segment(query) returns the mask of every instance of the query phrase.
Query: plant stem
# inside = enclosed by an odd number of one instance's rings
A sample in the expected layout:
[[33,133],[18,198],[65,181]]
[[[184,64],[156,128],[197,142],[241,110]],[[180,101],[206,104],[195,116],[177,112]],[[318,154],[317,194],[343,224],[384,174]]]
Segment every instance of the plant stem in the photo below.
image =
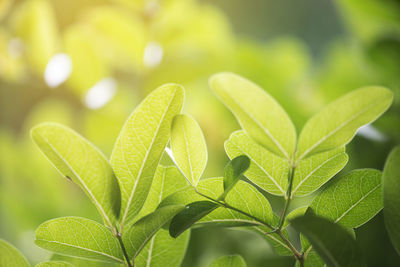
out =
[[122,237],[120,233],[117,233],[116,236],[119,242],[123,253],[126,261],[127,266],[130,267],[134,267],[134,266],[133,262],[132,264],[127,253],[125,247],[123,243]]
[[301,263],[303,260],[302,254],[297,251],[297,250],[289,240],[285,237],[280,229],[279,228],[276,232],[276,233],[285,243],[293,253],[297,260]]
[[274,231],[276,230],[276,229],[266,222],[254,216],[232,206],[225,202],[223,202],[208,196],[198,191],[196,187],[195,190],[195,192],[200,195],[228,209],[230,209],[240,213],[253,219],[258,222]]
[[294,178],[295,166],[291,166],[289,171],[288,178],[288,183],[289,181],[288,187],[285,198],[285,205],[280,218],[278,226],[278,229],[281,230],[285,220],[288,210],[292,198],[291,193],[292,195],[293,178]]

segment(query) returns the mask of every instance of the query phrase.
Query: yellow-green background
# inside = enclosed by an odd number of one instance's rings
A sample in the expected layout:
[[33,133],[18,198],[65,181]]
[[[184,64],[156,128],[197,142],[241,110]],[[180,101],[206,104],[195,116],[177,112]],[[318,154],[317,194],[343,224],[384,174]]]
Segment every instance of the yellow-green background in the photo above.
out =
[[[346,169],[371,167],[381,169],[390,148],[400,142],[400,0],[279,0],[207,0],[113,0],[0,0],[0,236],[14,244],[34,263],[48,258],[50,254],[34,246],[34,229],[46,219],[70,215],[99,219],[94,208],[78,188],[58,174],[30,141],[29,130],[35,124],[44,121],[54,121],[66,124],[78,131],[109,155],[123,122],[144,96],[161,84],[171,82],[183,84],[186,89],[185,111],[195,117],[204,131],[209,151],[209,160],[205,177],[220,176],[227,159],[223,150],[223,142],[238,126],[232,116],[212,94],[207,81],[211,74],[221,71],[233,71],[255,81],[277,99],[290,115],[299,131],[307,118],[328,102],[349,91],[365,85],[380,84],[393,90],[395,98],[392,108],[372,126],[379,134],[378,139],[358,134],[348,149],[351,159]],[[293,266],[293,260],[275,255],[262,239],[244,232],[217,228],[195,229],[183,266],[205,266],[218,255],[241,253],[250,266]],[[382,213],[355,232],[370,266],[400,266],[400,259],[391,247],[383,226]],[[49,88],[43,77],[48,62],[56,53],[67,53],[72,61],[72,72],[68,79],[57,88]],[[89,89],[107,76],[113,78],[117,85],[116,95],[100,109],[90,109],[85,104],[85,97]],[[143,61],[143,54],[151,42],[162,49],[162,59],[156,66],[147,66]]]

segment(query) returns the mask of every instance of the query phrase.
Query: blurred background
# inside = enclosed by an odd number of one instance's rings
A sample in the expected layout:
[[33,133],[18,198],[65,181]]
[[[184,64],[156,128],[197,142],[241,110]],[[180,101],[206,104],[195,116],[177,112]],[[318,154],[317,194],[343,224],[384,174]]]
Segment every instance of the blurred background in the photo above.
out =
[[[222,144],[231,132],[239,128],[232,116],[212,94],[208,85],[208,78],[218,71],[233,71],[256,82],[277,99],[288,112],[299,131],[307,119],[327,103],[351,90],[367,85],[383,85],[393,90],[395,97],[394,104],[387,113],[372,125],[362,127],[349,147],[350,161],[345,171],[356,168],[382,168],[389,150],[400,141],[400,0],[305,0],[301,1],[281,0],[196,0],[0,0],[0,237],[19,247],[33,264],[51,256],[34,245],[34,230],[41,223],[50,218],[73,215],[99,220],[94,207],[78,188],[58,174],[32,143],[29,136],[29,129],[38,122],[53,121],[68,125],[81,133],[108,155],[125,120],[144,96],[163,83],[174,82],[184,85],[186,89],[185,112],[195,117],[203,129],[209,150],[209,163],[204,177],[220,176],[227,159]],[[293,260],[274,253],[264,239],[241,230],[214,228],[194,229],[183,266],[206,266],[215,258],[221,255],[236,253],[243,255],[249,266],[293,266]],[[389,243],[383,224],[382,214],[355,231],[370,266],[400,266],[400,260]],[[308,202],[310,198],[299,199],[298,203]],[[280,201],[268,196],[273,204]]]

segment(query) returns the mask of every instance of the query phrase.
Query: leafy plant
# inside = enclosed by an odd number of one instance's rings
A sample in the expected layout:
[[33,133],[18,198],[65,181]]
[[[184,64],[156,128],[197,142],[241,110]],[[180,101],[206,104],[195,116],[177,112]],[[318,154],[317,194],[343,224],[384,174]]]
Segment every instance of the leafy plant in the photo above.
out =
[[[160,205],[186,205],[186,209],[174,216],[169,227],[171,236],[177,236],[192,225],[217,224],[228,226],[244,226],[264,236],[275,248],[278,253],[285,255],[293,255],[301,266],[322,266],[324,262],[330,266],[361,266],[363,262],[352,231],[372,218],[383,208],[381,172],[373,169],[359,169],[338,177],[327,183],[333,177],[345,166],[348,160],[345,148],[361,126],[371,123],[390,107],[393,97],[390,90],[375,86],[358,89],[342,97],[330,104],[307,121],[298,138],[293,124],[283,108],[269,95],[255,84],[237,75],[230,73],[220,73],[210,78],[210,84],[216,95],[233,113],[243,129],[233,133],[225,143],[226,152],[231,159],[222,178],[205,179],[167,197]],[[191,145],[187,144],[186,149],[172,149],[172,156],[176,165],[190,182],[185,170],[188,165],[181,162],[190,162],[192,167],[203,164],[192,151],[204,151],[198,134],[184,138],[192,141]],[[284,197],[284,203],[279,217],[274,214],[268,201],[261,192]],[[309,206],[296,209],[291,208],[292,201],[297,197],[311,194],[319,190],[316,197]],[[290,240],[287,229],[290,225],[301,234],[302,248]],[[174,121],[173,128],[183,129],[182,121]],[[171,135],[173,140],[184,135],[184,130]],[[250,166],[240,163],[239,158],[250,160]],[[238,182],[242,172],[245,177]],[[341,241],[342,247],[336,245]]]
[[[298,138],[293,124],[283,108],[261,88],[246,79],[231,73],[222,73],[211,77],[210,84],[216,94],[236,117],[242,129],[233,133],[225,143],[225,148],[230,160],[225,168],[223,177],[203,179],[203,173],[207,163],[207,148],[202,131],[194,119],[181,113],[184,95],[183,87],[175,84],[163,85],[154,91],[136,108],[123,127],[109,160],[91,143],[71,129],[55,123],[43,123],[32,129],[32,138],[43,153],[63,176],[80,186],[96,207],[103,220],[103,224],[82,217],[63,217],[44,222],[36,231],[36,242],[38,246],[58,254],[131,266],[159,266],[166,262],[173,266],[180,266],[190,236],[186,230],[194,226],[213,225],[244,227],[261,235],[281,254],[294,256],[300,266],[362,266],[363,260],[356,243],[353,229],[362,225],[375,216],[383,207],[382,192],[385,196],[385,219],[394,244],[398,247],[398,220],[393,220],[397,215],[394,193],[396,186],[398,149],[393,152],[385,167],[384,176],[386,187],[382,191],[382,172],[372,169],[361,169],[330,179],[343,169],[349,159],[344,149],[354,136],[358,128],[375,120],[392,104],[392,92],[382,87],[365,87],[352,92],[330,104],[310,119],[305,125]],[[241,256],[226,256],[216,260],[211,266],[246,266]],[[274,213],[268,199],[268,193],[285,199],[279,216]],[[317,192],[311,204],[299,208],[294,206],[297,197],[308,195]],[[289,238],[288,226],[300,232],[301,248]],[[159,165],[165,150],[176,166],[166,167]]]
[[[84,138],[69,128],[55,123],[43,123],[32,129],[32,138],[43,153],[64,177],[68,178],[82,188],[96,207],[103,219],[104,225],[86,218],[74,217],[64,217],[51,220],[40,225],[36,232],[36,245],[55,253],[95,260],[118,263],[133,266],[136,258],[145,256],[147,266],[151,266],[153,258],[158,254],[152,252],[167,243],[170,247],[176,246],[184,250],[188,240],[188,236],[175,240],[161,234],[156,234],[172,217],[183,209],[183,205],[170,205],[154,210],[163,198],[165,191],[179,188],[180,173],[171,168],[166,168],[158,165],[169,140],[171,124],[174,117],[180,113],[183,104],[184,92],[181,86],[174,84],[167,84],[152,92],[135,110],[126,122],[116,143],[109,162],[103,154]],[[171,260],[176,265],[180,264],[184,254],[179,252],[164,254],[164,260]],[[152,243],[150,247],[146,246],[148,242]]]

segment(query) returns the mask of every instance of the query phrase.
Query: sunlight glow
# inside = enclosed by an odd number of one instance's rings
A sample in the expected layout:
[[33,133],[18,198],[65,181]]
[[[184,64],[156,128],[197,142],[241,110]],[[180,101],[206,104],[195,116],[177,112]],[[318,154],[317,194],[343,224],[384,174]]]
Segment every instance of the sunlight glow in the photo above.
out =
[[146,67],[153,68],[159,65],[161,62],[163,58],[163,49],[161,45],[159,43],[155,42],[150,42],[146,45],[145,50],[143,56],[143,62]]
[[102,79],[98,82],[92,87],[91,87],[87,93],[85,98],[85,102],[86,106],[92,109],[96,109],[100,108],[106,104],[112,99],[116,92],[117,86],[115,79],[114,79],[110,77]]
[[371,140],[375,141],[382,142],[386,140],[386,136],[379,131],[374,127],[368,124],[369,125],[362,126],[362,127],[358,129],[357,134]]
[[59,54],[54,55],[49,61],[46,67],[44,75],[44,79],[46,83],[49,87],[54,88],[58,86],[67,80],[71,73],[72,69],[72,63],[71,59],[68,55],[63,53],[59,53]]

